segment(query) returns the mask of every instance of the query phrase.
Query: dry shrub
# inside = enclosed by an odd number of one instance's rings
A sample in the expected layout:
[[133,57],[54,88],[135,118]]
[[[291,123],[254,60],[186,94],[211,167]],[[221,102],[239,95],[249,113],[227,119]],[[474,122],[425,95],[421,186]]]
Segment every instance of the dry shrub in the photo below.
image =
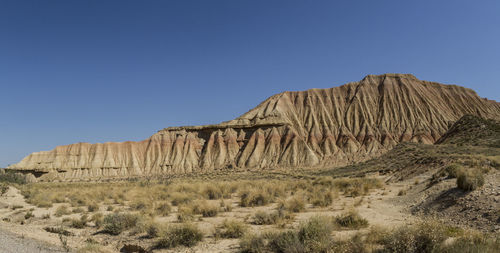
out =
[[156,244],[156,248],[173,248],[182,245],[188,247],[194,246],[203,239],[203,233],[195,226],[191,224],[184,224],[182,225],[174,226],[167,228],[165,232],[160,236],[160,238]]
[[118,235],[122,232],[128,229],[132,228],[136,226],[139,220],[139,216],[137,215],[126,213],[113,213],[115,214],[110,214],[105,216],[103,222],[103,233],[107,233],[113,235]]
[[381,240],[384,246],[383,252],[397,252],[420,253],[428,253],[435,252],[447,237],[446,227],[439,223],[433,222],[425,222],[413,227],[401,227],[386,236]]
[[71,222],[70,226],[73,228],[81,229],[85,227],[88,219],[88,217],[87,215],[83,215],[79,218],[81,219],[72,219]]
[[94,202],[92,203],[88,206],[88,212],[94,212],[99,210],[99,204],[98,204]]
[[383,184],[379,179],[373,178],[341,178],[339,179],[335,179],[334,184],[337,188],[343,191],[347,195],[354,197],[358,196],[365,195],[372,189],[381,188]]
[[465,191],[472,191],[477,189],[483,186],[484,182],[484,178],[483,174],[480,170],[476,169],[470,169],[466,170],[462,170],[458,172],[457,181],[457,187]]
[[101,213],[95,213],[91,216],[90,221],[93,222],[94,222],[95,226],[99,228],[100,227],[101,227],[103,223],[104,215]]
[[61,216],[70,214],[71,213],[67,205],[63,205],[59,206],[56,210],[54,215],[57,217],[61,217]]
[[170,204],[167,202],[159,202],[161,203],[156,203],[154,210],[154,213],[157,215],[162,216],[166,216],[170,213],[172,208]]
[[500,246],[500,234],[488,234],[477,232],[472,232],[457,238],[450,244],[440,246],[439,252],[446,253],[469,253],[473,252],[490,253],[495,253],[499,252]]
[[248,191],[244,191],[240,193],[240,206],[244,207],[248,207],[263,206],[268,204],[272,202],[274,199],[267,191],[260,189],[261,190],[253,189],[255,190]]
[[312,196],[310,201],[314,206],[319,207],[325,207],[329,206],[334,202],[332,201],[338,197],[338,193],[335,191],[324,190],[326,191],[315,191]]
[[305,210],[305,201],[303,195],[296,195],[284,201],[280,201],[278,207],[278,209],[282,210],[286,210],[291,212],[295,212],[296,213],[301,212]]
[[220,211],[225,212],[231,212],[232,210],[232,203],[231,201],[227,201],[221,200],[219,206],[220,204]]
[[362,228],[368,226],[368,221],[360,216],[356,211],[352,210],[348,212],[338,216],[334,219],[335,224],[343,228],[356,229]]
[[253,234],[247,234],[241,239],[239,244],[240,246],[240,252],[245,253],[261,253],[268,252],[267,247],[267,242],[263,235],[261,236]]
[[234,220],[224,220],[224,221],[221,227],[217,229],[216,233],[215,234],[216,237],[229,238],[239,238],[243,236],[248,230],[248,226],[242,222]]
[[202,192],[202,195],[206,198],[212,200],[219,199],[223,197],[223,193],[220,188],[219,189],[216,185],[210,184],[209,184],[205,186]]
[[458,164],[451,164],[445,168],[445,173],[447,174],[448,178],[457,178],[459,173],[463,168]]
[[276,224],[279,220],[280,218],[279,211],[271,212],[271,213],[263,211],[258,211],[254,214],[253,218],[253,222],[252,223],[256,225],[269,225]]
[[207,202],[207,201],[202,200],[204,201],[196,201],[188,206],[192,209],[192,213],[196,214],[200,214],[204,217],[214,217],[218,214],[219,208],[216,204]]
[[177,220],[180,222],[188,222],[193,220],[194,218],[194,214],[192,208],[187,206],[180,206],[178,209],[177,216]]
[[191,202],[193,198],[192,195],[185,193],[177,192],[173,192],[170,196],[171,203],[173,206],[177,206]]
[[332,240],[331,235],[333,228],[330,218],[322,216],[311,217],[307,222],[301,224],[297,230],[291,230],[283,232],[273,233],[267,233],[259,235],[250,235],[243,237],[240,241],[241,252],[304,252],[308,253],[319,252],[328,252],[332,245]]

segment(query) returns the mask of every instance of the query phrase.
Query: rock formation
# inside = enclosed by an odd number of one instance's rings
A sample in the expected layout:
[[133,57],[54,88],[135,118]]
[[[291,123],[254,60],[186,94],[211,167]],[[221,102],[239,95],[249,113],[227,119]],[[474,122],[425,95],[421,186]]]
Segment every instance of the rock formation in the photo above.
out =
[[363,80],[328,89],[314,89],[296,92],[285,92],[272,96],[253,109],[236,119],[215,125],[172,127],[161,130],[146,140],[138,142],[108,143],[96,144],[80,143],[57,147],[51,151],[34,152],[9,169],[47,172],[42,178],[67,180],[166,174],[208,172],[216,170],[294,168],[315,168],[341,165],[382,154],[400,142],[435,143],[453,123],[465,114],[471,114],[485,118],[500,119],[500,103],[481,98],[472,90],[454,85],[446,85],[420,80],[409,74],[367,75]]

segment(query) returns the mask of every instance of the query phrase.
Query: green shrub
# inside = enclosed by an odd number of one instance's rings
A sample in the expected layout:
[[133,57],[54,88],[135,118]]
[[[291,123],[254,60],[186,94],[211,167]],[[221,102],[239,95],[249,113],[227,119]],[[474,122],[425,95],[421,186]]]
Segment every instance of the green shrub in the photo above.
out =
[[334,221],[339,226],[343,228],[357,229],[365,227],[369,226],[368,225],[368,221],[360,216],[356,211],[350,211],[348,212],[336,217]]
[[458,173],[457,182],[457,187],[465,191],[472,191],[477,189],[482,186],[483,186],[484,182],[484,178],[482,173],[480,170],[474,169],[469,169],[467,170],[463,170]]
[[7,184],[0,184],[0,196],[4,195],[7,191],[8,191],[9,187]]
[[137,215],[129,214],[117,213],[113,213],[115,214],[110,214],[105,216],[103,221],[104,225],[103,223],[104,228],[102,232],[107,233],[113,235],[119,235],[120,233],[137,225],[139,218]]
[[198,242],[202,240],[203,236],[202,232],[195,226],[191,224],[182,224],[184,225],[175,226],[168,228],[165,232],[160,238],[156,245],[157,248],[172,248],[181,245],[188,247],[195,246]]
[[0,171],[0,182],[12,183],[17,184],[26,184],[26,178],[23,174],[10,171],[2,171],[4,170]]

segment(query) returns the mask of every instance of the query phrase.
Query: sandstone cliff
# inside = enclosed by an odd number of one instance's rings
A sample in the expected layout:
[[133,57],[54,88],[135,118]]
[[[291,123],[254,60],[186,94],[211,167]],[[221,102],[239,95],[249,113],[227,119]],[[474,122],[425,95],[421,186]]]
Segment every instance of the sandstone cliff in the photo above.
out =
[[146,140],[138,142],[110,143],[96,144],[80,143],[57,147],[51,151],[34,152],[9,169],[48,172],[41,178],[52,179],[58,178],[63,180],[200,172],[207,172],[215,170],[245,169],[295,168],[334,166],[362,160],[381,154],[400,142],[407,141],[425,143],[435,143],[453,123],[467,113],[485,118],[500,119],[500,103],[481,98],[472,90],[454,85],[446,85],[420,80],[408,74],[367,75],[363,80],[328,89],[314,89],[297,92],[285,92],[272,96],[253,109],[236,119],[215,125],[180,127],[172,127],[161,130]]

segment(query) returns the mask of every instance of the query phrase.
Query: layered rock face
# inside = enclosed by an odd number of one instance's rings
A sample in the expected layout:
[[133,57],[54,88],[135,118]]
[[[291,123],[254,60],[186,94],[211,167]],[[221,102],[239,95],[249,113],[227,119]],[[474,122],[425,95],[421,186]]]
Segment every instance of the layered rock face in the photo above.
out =
[[367,75],[363,80],[328,89],[314,89],[297,92],[285,92],[272,96],[253,109],[236,119],[215,125],[180,127],[167,128],[159,131],[148,139],[140,142],[108,143],[98,144],[80,143],[57,147],[51,151],[44,151],[31,154],[18,163],[9,167],[11,169],[47,172],[42,178],[67,180],[166,174],[206,172],[217,170],[291,168],[315,168],[339,165],[367,159],[385,152],[398,143],[406,141],[425,143],[435,143],[455,121],[464,115],[471,114],[485,118],[500,119],[500,103],[481,98],[473,90],[453,85],[445,85],[433,82],[422,81],[409,74]]

